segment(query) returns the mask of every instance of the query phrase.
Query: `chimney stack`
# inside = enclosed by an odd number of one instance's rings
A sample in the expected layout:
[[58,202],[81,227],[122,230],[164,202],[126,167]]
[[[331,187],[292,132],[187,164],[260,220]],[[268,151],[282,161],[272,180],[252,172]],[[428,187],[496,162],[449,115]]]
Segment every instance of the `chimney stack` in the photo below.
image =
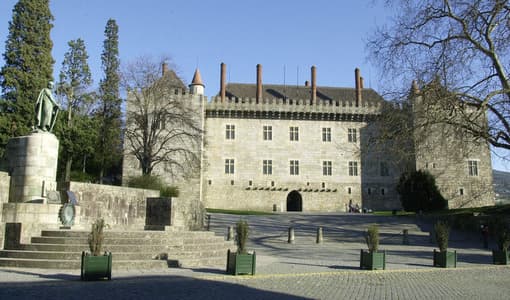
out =
[[258,63],[256,67],[257,73],[257,82],[256,99],[256,103],[258,103],[261,101],[262,95],[262,66],[259,64]]
[[316,94],[316,68],[317,67],[313,66],[311,68],[311,95],[311,100],[312,104],[315,104],[317,99]]
[[224,102],[225,100],[225,96],[226,92],[225,90],[226,72],[226,65],[222,62],[220,66],[221,71],[220,78],[220,90],[221,102]]
[[414,80],[412,82],[412,90],[415,95],[421,94],[419,93],[421,92],[417,82],[418,81]]
[[362,97],[362,93],[361,91],[363,83],[360,75],[360,70],[361,69],[357,68],[355,70],[355,84],[356,102],[356,107],[362,106],[361,105]]
[[163,62],[162,65],[162,76],[164,76],[168,71],[168,64],[165,62]]

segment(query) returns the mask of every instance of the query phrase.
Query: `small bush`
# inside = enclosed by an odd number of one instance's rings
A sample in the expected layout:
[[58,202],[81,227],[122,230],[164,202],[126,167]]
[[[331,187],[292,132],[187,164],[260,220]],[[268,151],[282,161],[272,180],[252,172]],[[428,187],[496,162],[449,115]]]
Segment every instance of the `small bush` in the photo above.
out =
[[243,254],[246,253],[246,243],[248,235],[249,229],[248,223],[244,220],[240,220],[236,225],[236,241],[238,249],[237,248],[237,253]]
[[175,186],[165,186],[160,189],[160,196],[163,197],[178,197],[179,195],[179,191],[177,187]]
[[91,253],[93,256],[97,256],[101,254],[103,241],[104,241],[104,235],[103,231],[105,226],[106,226],[104,219],[98,219],[97,221],[92,224],[91,232],[90,233],[88,238],[88,242]]
[[440,251],[442,252],[447,251],[448,246],[449,234],[450,228],[448,223],[444,221],[438,221],[434,226],[434,228],[436,236],[436,241]]
[[178,197],[179,191],[176,186],[168,186],[164,184],[162,180],[158,176],[146,175],[141,175],[143,176],[132,177],[129,179],[127,184],[129,187],[147,189],[156,190],[160,190],[160,197]]
[[402,174],[397,185],[397,192],[399,193],[402,206],[405,211],[414,211],[414,212],[439,210],[447,208],[447,202],[437,188],[434,177],[429,172],[420,170],[412,172],[406,172]]
[[377,252],[379,243],[379,236],[378,227],[377,225],[373,225],[368,227],[365,238],[368,248],[369,252]]

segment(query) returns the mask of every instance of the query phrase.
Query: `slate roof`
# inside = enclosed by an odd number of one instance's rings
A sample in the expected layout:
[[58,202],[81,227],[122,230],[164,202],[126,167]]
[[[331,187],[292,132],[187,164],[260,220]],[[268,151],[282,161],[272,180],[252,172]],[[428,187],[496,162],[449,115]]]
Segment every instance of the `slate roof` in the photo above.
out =
[[[300,86],[263,84],[263,99],[287,99],[298,100],[311,99],[311,86]],[[325,87],[317,86],[317,99],[324,101],[348,101],[355,102],[356,98],[355,92],[355,88],[331,87]],[[226,85],[226,98],[256,98],[256,84],[230,83]],[[376,92],[372,89],[364,88],[362,92],[362,101],[374,103],[384,102],[384,99]]]

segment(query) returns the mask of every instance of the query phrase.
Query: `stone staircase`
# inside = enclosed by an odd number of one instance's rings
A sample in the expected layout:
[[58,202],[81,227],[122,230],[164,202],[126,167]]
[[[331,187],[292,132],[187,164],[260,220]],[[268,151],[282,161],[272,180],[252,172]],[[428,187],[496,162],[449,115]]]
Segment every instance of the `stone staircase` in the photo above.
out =
[[[233,242],[228,242],[222,237],[208,231],[105,231],[105,238],[102,250],[112,252],[112,266],[114,270],[143,269],[162,269],[170,267],[197,268],[211,267],[216,268],[225,268],[228,248],[234,248]],[[22,244],[15,250],[0,250],[0,267],[16,267],[54,269],[80,269],[81,259],[81,252],[88,250],[88,231],[64,230],[44,230],[39,237],[32,237],[30,244]]]

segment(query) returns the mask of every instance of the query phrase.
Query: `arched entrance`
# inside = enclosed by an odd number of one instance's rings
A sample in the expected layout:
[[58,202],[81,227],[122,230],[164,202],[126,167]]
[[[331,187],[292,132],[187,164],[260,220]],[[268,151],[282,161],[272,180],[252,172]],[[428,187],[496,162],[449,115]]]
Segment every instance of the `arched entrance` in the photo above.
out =
[[287,197],[287,203],[286,208],[287,206],[287,211],[302,211],[302,198],[299,192],[295,191],[293,191],[289,193]]

